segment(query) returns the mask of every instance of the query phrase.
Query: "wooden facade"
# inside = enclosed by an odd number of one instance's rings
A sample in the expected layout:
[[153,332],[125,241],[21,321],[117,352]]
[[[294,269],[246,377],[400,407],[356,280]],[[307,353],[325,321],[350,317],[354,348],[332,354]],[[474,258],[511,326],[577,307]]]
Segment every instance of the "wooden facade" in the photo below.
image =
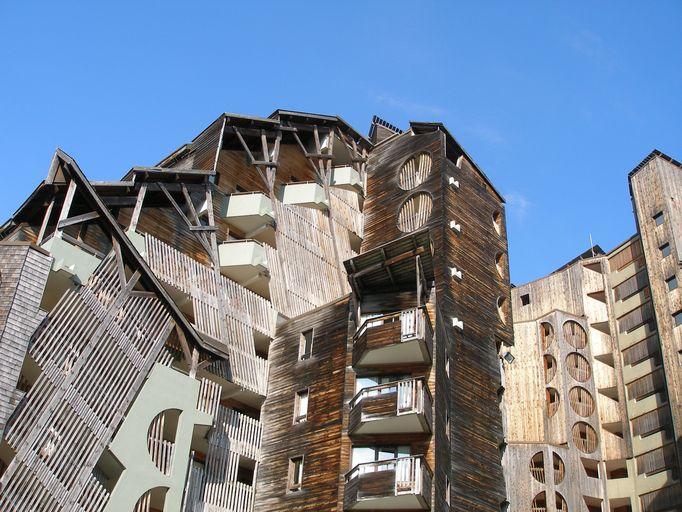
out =
[[[679,234],[682,229],[682,211],[677,203],[682,188],[682,165],[655,150],[628,176],[639,233],[605,255],[597,246],[545,278],[512,289],[515,344],[508,358],[503,358],[505,432],[507,445],[503,459],[511,511],[560,509],[547,497],[559,492],[569,510],[648,511],[679,510],[682,505],[679,448],[680,429],[677,416],[680,407],[679,334],[675,315],[682,307],[676,282],[680,275]],[[565,471],[561,482],[544,477],[552,457],[561,457]]]

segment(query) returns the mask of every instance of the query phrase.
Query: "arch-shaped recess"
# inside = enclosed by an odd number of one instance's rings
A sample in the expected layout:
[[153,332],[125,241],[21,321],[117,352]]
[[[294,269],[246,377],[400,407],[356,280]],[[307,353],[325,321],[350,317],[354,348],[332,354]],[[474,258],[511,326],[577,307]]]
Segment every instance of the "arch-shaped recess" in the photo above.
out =
[[554,416],[558,410],[560,402],[560,397],[558,391],[552,387],[548,387],[546,390],[546,409],[548,417],[550,418]]
[[543,350],[547,350],[551,346],[555,339],[554,332],[554,328],[552,324],[548,322],[541,322],[540,327],[540,333]]
[[181,411],[177,409],[168,409],[159,413],[152,421],[148,429],[147,438],[147,447],[152,460],[158,469],[165,475],[170,475],[172,471],[172,467],[175,437],[177,432],[178,422]]
[[595,407],[594,399],[588,390],[579,386],[577,386],[570,389],[569,394],[569,400],[571,407],[576,414],[583,417],[589,417],[594,413]]
[[154,487],[140,496],[132,512],[148,512],[162,510],[164,509],[164,505],[166,494],[169,488],[167,487]]
[[492,217],[493,225],[497,233],[500,235],[502,234],[502,215],[501,211],[495,211],[492,215]]
[[565,474],[565,466],[563,461],[561,457],[557,453],[553,453],[553,466],[554,484],[560,484],[564,480]]
[[417,230],[425,224],[431,213],[433,205],[433,201],[431,195],[424,192],[420,192],[409,197],[401,206],[398,215],[398,220],[397,225],[399,230],[403,232],[411,232]]
[[577,422],[572,428],[572,435],[574,443],[579,450],[587,454],[592,453],[597,449],[598,443],[597,434],[594,428],[586,422]]
[[575,380],[579,382],[586,382],[591,376],[591,369],[589,363],[585,357],[576,352],[571,352],[566,358],[566,364],[569,375]]
[[562,495],[556,491],[555,496],[555,505],[557,512],[568,512],[568,507],[566,501]]
[[398,176],[398,183],[400,188],[404,190],[410,190],[422,184],[431,173],[432,161],[430,154],[423,152],[409,158],[400,168]]
[[508,308],[507,299],[504,295],[497,298],[497,308],[498,314],[502,322],[506,324],[508,320]]
[[534,479],[541,483],[545,483],[545,474],[544,459],[544,455],[542,451],[541,451],[534,454],[531,458],[529,466],[530,472]]
[[495,256],[495,264],[497,272],[500,277],[505,277],[504,252],[498,252]]
[[555,358],[549,354],[545,354],[543,357],[544,372],[545,378],[545,384],[548,384],[554,377],[556,373],[557,368],[557,364]]
[[572,320],[568,320],[563,325],[563,332],[565,340],[573,347],[577,349],[582,349],[586,347],[587,343],[587,334],[583,327],[577,322]]
[[544,491],[534,496],[531,506],[531,512],[547,512],[547,505],[546,494]]

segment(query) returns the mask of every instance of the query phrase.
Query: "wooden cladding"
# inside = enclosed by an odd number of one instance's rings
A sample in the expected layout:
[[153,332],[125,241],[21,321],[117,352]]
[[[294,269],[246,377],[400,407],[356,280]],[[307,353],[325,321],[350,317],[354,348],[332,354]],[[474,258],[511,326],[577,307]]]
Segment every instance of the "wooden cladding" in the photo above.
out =
[[624,281],[615,287],[613,288],[615,301],[624,300],[638,292],[649,285],[648,277],[646,271],[642,270],[633,276]]
[[665,377],[663,368],[661,368],[636,380],[628,384],[627,383],[627,388],[629,399],[639,400],[655,393],[661,392],[665,390]]
[[635,436],[639,435],[643,437],[666,428],[670,427],[671,417],[670,410],[667,404],[662,407],[644,414],[631,420],[632,428],[632,434]]
[[642,255],[642,246],[640,240],[635,240],[622,250],[609,258],[609,264],[612,271],[618,271]]
[[630,331],[653,319],[654,313],[652,303],[649,301],[623,316],[618,319],[619,331],[621,333],[625,333]]
[[585,417],[589,417],[594,413],[595,407],[594,399],[587,389],[579,386],[575,386],[569,392],[569,402],[574,412],[580,416]]
[[639,475],[644,474],[648,476],[661,471],[675,469],[677,465],[676,459],[675,444],[669,444],[641,455],[636,458],[637,466],[637,471]]
[[679,507],[682,503],[682,494],[679,483],[675,483],[670,486],[640,496],[641,509],[645,512],[653,512],[667,510],[679,510]]
[[586,382],[591,376],[591,369],[589,363],[586,358],[577,352],[572,352],[566,358],[566,365],[569,375],[575,380],[579,382]]
[[658,335],[653,335],[644,340],[633,345],[622,351],[623,360],[625,365],[635,365],[638,363],[655,356],[660,356],[660,344]]
[[582,349],[586,347],[587,343],[587,334],[583,327],[578,323],[572,320],[564,322],[562,329],[565,340],[573,347],[577,349]]
[[432,165],[432,157],[427,153],[420,153],[407,160],[400,169],[398,176],[398,183],[400,188],[404,190],[410,190],[422,184],[430,174]]
[[588,454],[592,453],[597,449],[598,443],[598,438],[597,433],[593,427],[587,423],[583,422],[577,422],[572,429],[572,435],[573,441],[577,448],[584,453]]
[[433,206],[433,201],[431,195],[425,192],[421,192],[410,197],[404,202],[399,211],[398,216],[397,226],[400,231],[408,233],[416,230],[422,227],[430,217]]

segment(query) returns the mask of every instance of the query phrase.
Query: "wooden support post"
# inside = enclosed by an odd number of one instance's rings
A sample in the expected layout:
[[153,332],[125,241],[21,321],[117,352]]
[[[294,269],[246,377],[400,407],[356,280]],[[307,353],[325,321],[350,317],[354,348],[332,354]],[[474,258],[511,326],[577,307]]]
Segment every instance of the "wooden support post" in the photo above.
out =
[[55,200],[53,196],[48,206],[44,215],[43,219],[36,241],[36,245],[40,245],[45,237],[46,230],[48,226],[50,217],[55,203]]
[[136,230],[140,215],[142,210],[143,204],[147,189],[147,184],[143,183],[140,187],[134,209],[131,216],[129,227],[128,229],[131,231],[135,231]]
[[62,237],[62,230],[58,227],[59,223],[67,218],[75,193],[77,187],[75,181],[71,180],[68,187],[60,213],[57,226],[54,236],[60,238]]

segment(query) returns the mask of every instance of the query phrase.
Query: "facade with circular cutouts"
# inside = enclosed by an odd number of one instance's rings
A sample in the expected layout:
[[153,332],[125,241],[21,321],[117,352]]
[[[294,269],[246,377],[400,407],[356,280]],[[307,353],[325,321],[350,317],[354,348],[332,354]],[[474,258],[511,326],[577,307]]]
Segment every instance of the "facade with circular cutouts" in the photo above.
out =
[[569,402],[571,407],[576,414],[582,417],[589,417],[594,413],[595,407],[594,399],[588,390],[579,386],[577,386],[570,389],[569,394]]
[[572,430],[572,434],[573,442],[580,451],[587,454],[593,453],[597,449],[598,443],[597,433],[593,427],[587,423],[580,421],[573,425]]
[[530,462],[529,467],[531,474],[535,480],[541,483],[546,483],[545,474],[544,455],[542,451],[541,451],[534,454],[531,458]]
[[547,322],[542,322],[540,325],[540,334],[542,345],[543,350],[547,350],[551,346],[554,341],[554,329],[551,323]]
[[564,480],[565,476],[565,465],[562,458],[556,453],[553,453],[553,473],[554,481],[555,485],[560,483]]
[[401,206],[398,215],[397,227],[401,231],[407,233],[412,232],[424,226],[431,214],[433,206],[433,201],[431,195],[424,192],[420,192],[409,197]]
[[582,349],[586,347],[587,343],[587,334],[583,327],[579,323],[572,320],[568,320],[563,325],[563,331],[564,337],[568,344],[577,349]]
[[547,414],[549,418],[553,417],[557,412],[559,408],[560,401],[560,397],[558,391],[552,387],[547,387],[546,390],[546,408]]
[[566,358],[566,365],[569,375],[575,380],[579,382],[585,382],[591,378],[591,369],[588,360],[580,354],[576,352],[571,352]]
[[432,157],[427,153],[421,153],[410,158],[401,166],[398,175],[398,184],[401,189],[406,190],[410,190],[417,187],[426,181],[431,172],[432,164]]
[[545,380],[545,384],[548,384],[554,377],[556,373],[557,367],[556,359],[550,354],[545,354],[543,357],[543,361]]

